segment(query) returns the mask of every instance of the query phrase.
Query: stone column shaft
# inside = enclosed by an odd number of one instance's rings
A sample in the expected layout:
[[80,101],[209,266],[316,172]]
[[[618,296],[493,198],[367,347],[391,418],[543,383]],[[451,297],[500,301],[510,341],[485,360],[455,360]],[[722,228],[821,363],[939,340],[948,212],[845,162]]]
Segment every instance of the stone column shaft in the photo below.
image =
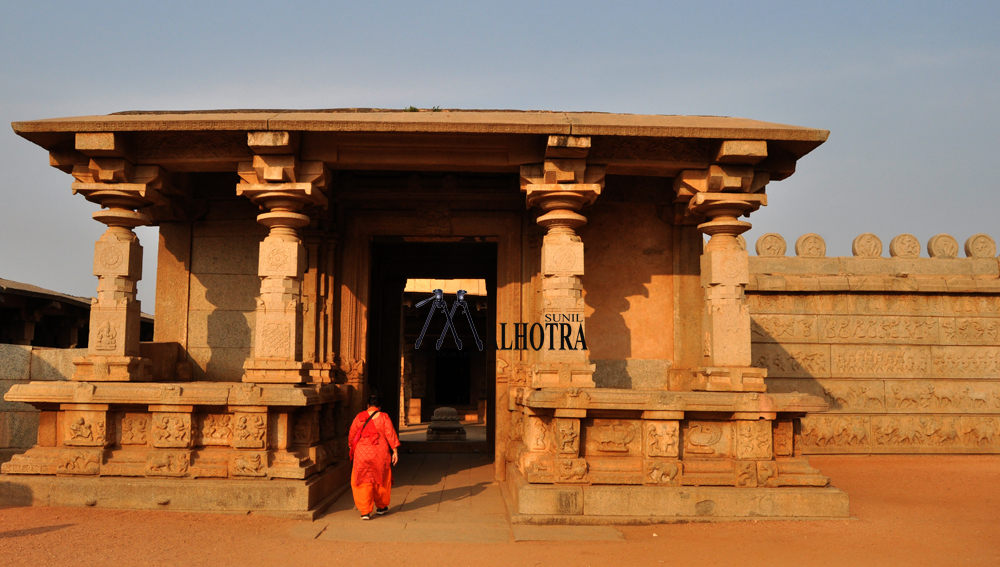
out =
[[[604,167],[587,165],[585,158],[590,146],[590,139],[570,136],[550,136],[546,162],[521,168],[522,190],[526,193],[528,206],[536,206],[546,211],[536,222],[548,230],[542,241],[542,319],[539,323],[543,333],[543,344],[534,369],[535,387],[593,387],[594,366],[590,364],[585,335],[585,305],[583,297],[584,244],[574,230],[586,223],[586,218],[577,212],[584,206],[593,203],[603,188]],[[531,328],[538,329],[532,321],[528,326],[529,342],[533,342]]]
[[[241,163],[238,168],[242,181],[237,187],[237,194],[245,196],[268,211],[258,215],[257,221],[271,229],[268,236],[260,243],[258,273],[261,279],[260,297],[257,302],[254,357],[245,362],[243,381],[258,383],[302,383],[308,380],[311,365],[303,362],[302,354],[303,315],[302,310],[302,286],[306,263],[306,251],[297,230],[308,225],[311,218],[299,212],[308,205],[326,205],[323,189],[326,181],[326,170],[323,162],[301,162],[293,155],[255,155],[252,163]],[[282,141],[274,132],[252,133],[247,136],[250,146],[257,151],[266,151]]]
[[[90,310],[89,351],[87,356],[74,361],[76,369],[71,379],[81,381],[140,381],[152,379],[149,360],[141,360],[139,347],[140,303],[136,298],[137,284],[142,274],[142,248],[133,228],[151,223],[151,217],[137,209],[167,203],[160,193],[163,185],[161,169],[156,166],[136,166],[126,159],[109,157],[96,157],[85,161],[80,153],[74,153],[76,164],[66,165],[65,155],[53,156],[51,162],[74,176],[73,190],[103,208],[92,216],[109,227],[95,244],[93,274],[98,277],[97,295]],[[77,134],[76,148],[82,151],[109,152],[121,150],[121,138],[110,134]]]
[[[704,219],[697,228],[711,237],[701,257],[701,280],[705,300],[702,319],[703,345],[703,367],[691,371],[672,374],[671,385],[679,389],[734,391],[764,391],[764,370],[751,367],[751,320],[744,292],[749,280],[748,253],[739,241],[739,235],[751,228],[751,224],[737,219],[767,204],[762,191],[768,180],[768,174],[754,171],[753,166],[737,165],[712,165],[707,170],[683,170],[675,179],[674,186],[679,202],[686,202],[685,213],[689,218]],[[754,142],[740,142],[739,154],[720,155],[722,159],[760,159],[767,151]],[[723,149],[731,142],[723,142]]]

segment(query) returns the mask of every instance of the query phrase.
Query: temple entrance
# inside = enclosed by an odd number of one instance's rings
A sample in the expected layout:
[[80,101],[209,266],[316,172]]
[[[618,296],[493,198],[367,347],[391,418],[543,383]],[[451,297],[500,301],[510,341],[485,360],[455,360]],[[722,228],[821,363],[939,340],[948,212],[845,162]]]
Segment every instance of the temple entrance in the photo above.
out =
[[[400,434],[404,452],[415,453],[439,452],[478,453],[493,456],[495,440],[495,342],[493,336],[496,318],[497,244],[483,239],[467,238],[449,242],[415,242],[400,237],[373,241],[368,335],[369,387],[382,395],[385,412],[390,415]],[[427,322],[433,301],[420,305],[423,300],[433,297],[435,289],[442,289],[454,327],[445,333],[446,317],[438,308]],[[459,290],[466,291],[464,308],[456,306]],[[424,335],[418,349],[417,342],[423,331]],[[476,333],[483,346],[479,350]],[[439,419],[450,414],[451,419]]]

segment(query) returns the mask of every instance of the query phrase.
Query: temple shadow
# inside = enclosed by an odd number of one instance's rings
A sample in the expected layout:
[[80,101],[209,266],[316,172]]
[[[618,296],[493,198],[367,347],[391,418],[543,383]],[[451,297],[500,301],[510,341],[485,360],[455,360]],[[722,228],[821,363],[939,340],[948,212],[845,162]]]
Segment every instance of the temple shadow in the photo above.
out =
[[487,486],[492,483],[481,482],[473,485],[448,489],[438,492],[437,491],[423,495],[417,499],[411,500],[407,500],[403,505],[405,511],[413,511],[432,506],[445,502],[458,501],[478,495],[485,491]]
[[3,532],[0,532],[0,540],[9,539],[26,536],[38,535],[55,531],[76,525],[74,524],[58,524],[60,525],[47,526],[43,526]]
[[634,343],[649,333],[632,333],[633,328],[654,313],[669,313],[672,296],[676,231],[672,225],[658,218],[655,204],[662,200],[662,188],[651,182],[632,177],[608,175],[599,205],[586,210],[587,224],[577,230],[585,246],[586,270],[583,281],[586,306],[592,310],[585,320],[587,345],[592,363],[596,365],[594,379],[598,388],[657,389],[666,385],[666,369],[674,356],[669,347],[672,337],[665,341]]

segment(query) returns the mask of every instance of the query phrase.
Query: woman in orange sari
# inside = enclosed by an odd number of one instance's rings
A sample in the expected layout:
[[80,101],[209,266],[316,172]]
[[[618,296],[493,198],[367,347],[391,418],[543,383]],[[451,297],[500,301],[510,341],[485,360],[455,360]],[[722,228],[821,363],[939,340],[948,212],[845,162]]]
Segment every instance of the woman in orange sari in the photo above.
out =
[[349,438],[353,463],[351,483],[354,500],[363,520],[370,520],[373,509],[377,515],[386,514],[389,506],[392,480],[390,464],[395,465],[398,460],[398,449],[400,443],[389,416],[380,411],[381,401],[379,395],[373,395],[369,398],[367,410],[358,414],[351,425]]

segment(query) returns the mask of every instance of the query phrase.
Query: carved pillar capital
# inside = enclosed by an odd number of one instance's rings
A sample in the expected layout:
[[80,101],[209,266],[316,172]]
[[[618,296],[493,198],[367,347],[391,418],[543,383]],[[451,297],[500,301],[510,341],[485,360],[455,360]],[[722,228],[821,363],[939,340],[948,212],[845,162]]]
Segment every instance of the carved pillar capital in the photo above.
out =
[[[237,194],[248,198],[265,210],[256,219],[271,230],[260,244],[258,274],[262,280],[256,313],[254,356],[245,362],[243,381],[261,383],[300,383],[308,380],[312,364],[304,363],[302,347],[303,327],[302,285],[306,269],[307,253],[297,230],[310,225],[310,217],[302,212],[307,206],[327,206],[325,191],[328,173],[325,163],[318,161],[302,162],[292,153],[280,153],[294,150],[295,136],[286,132],[250,132],[247,143],[256,154],[252,161],[237,164],[241,181],[236,188]],[[310,361],[316,360],[314,348],[309,354]]]

